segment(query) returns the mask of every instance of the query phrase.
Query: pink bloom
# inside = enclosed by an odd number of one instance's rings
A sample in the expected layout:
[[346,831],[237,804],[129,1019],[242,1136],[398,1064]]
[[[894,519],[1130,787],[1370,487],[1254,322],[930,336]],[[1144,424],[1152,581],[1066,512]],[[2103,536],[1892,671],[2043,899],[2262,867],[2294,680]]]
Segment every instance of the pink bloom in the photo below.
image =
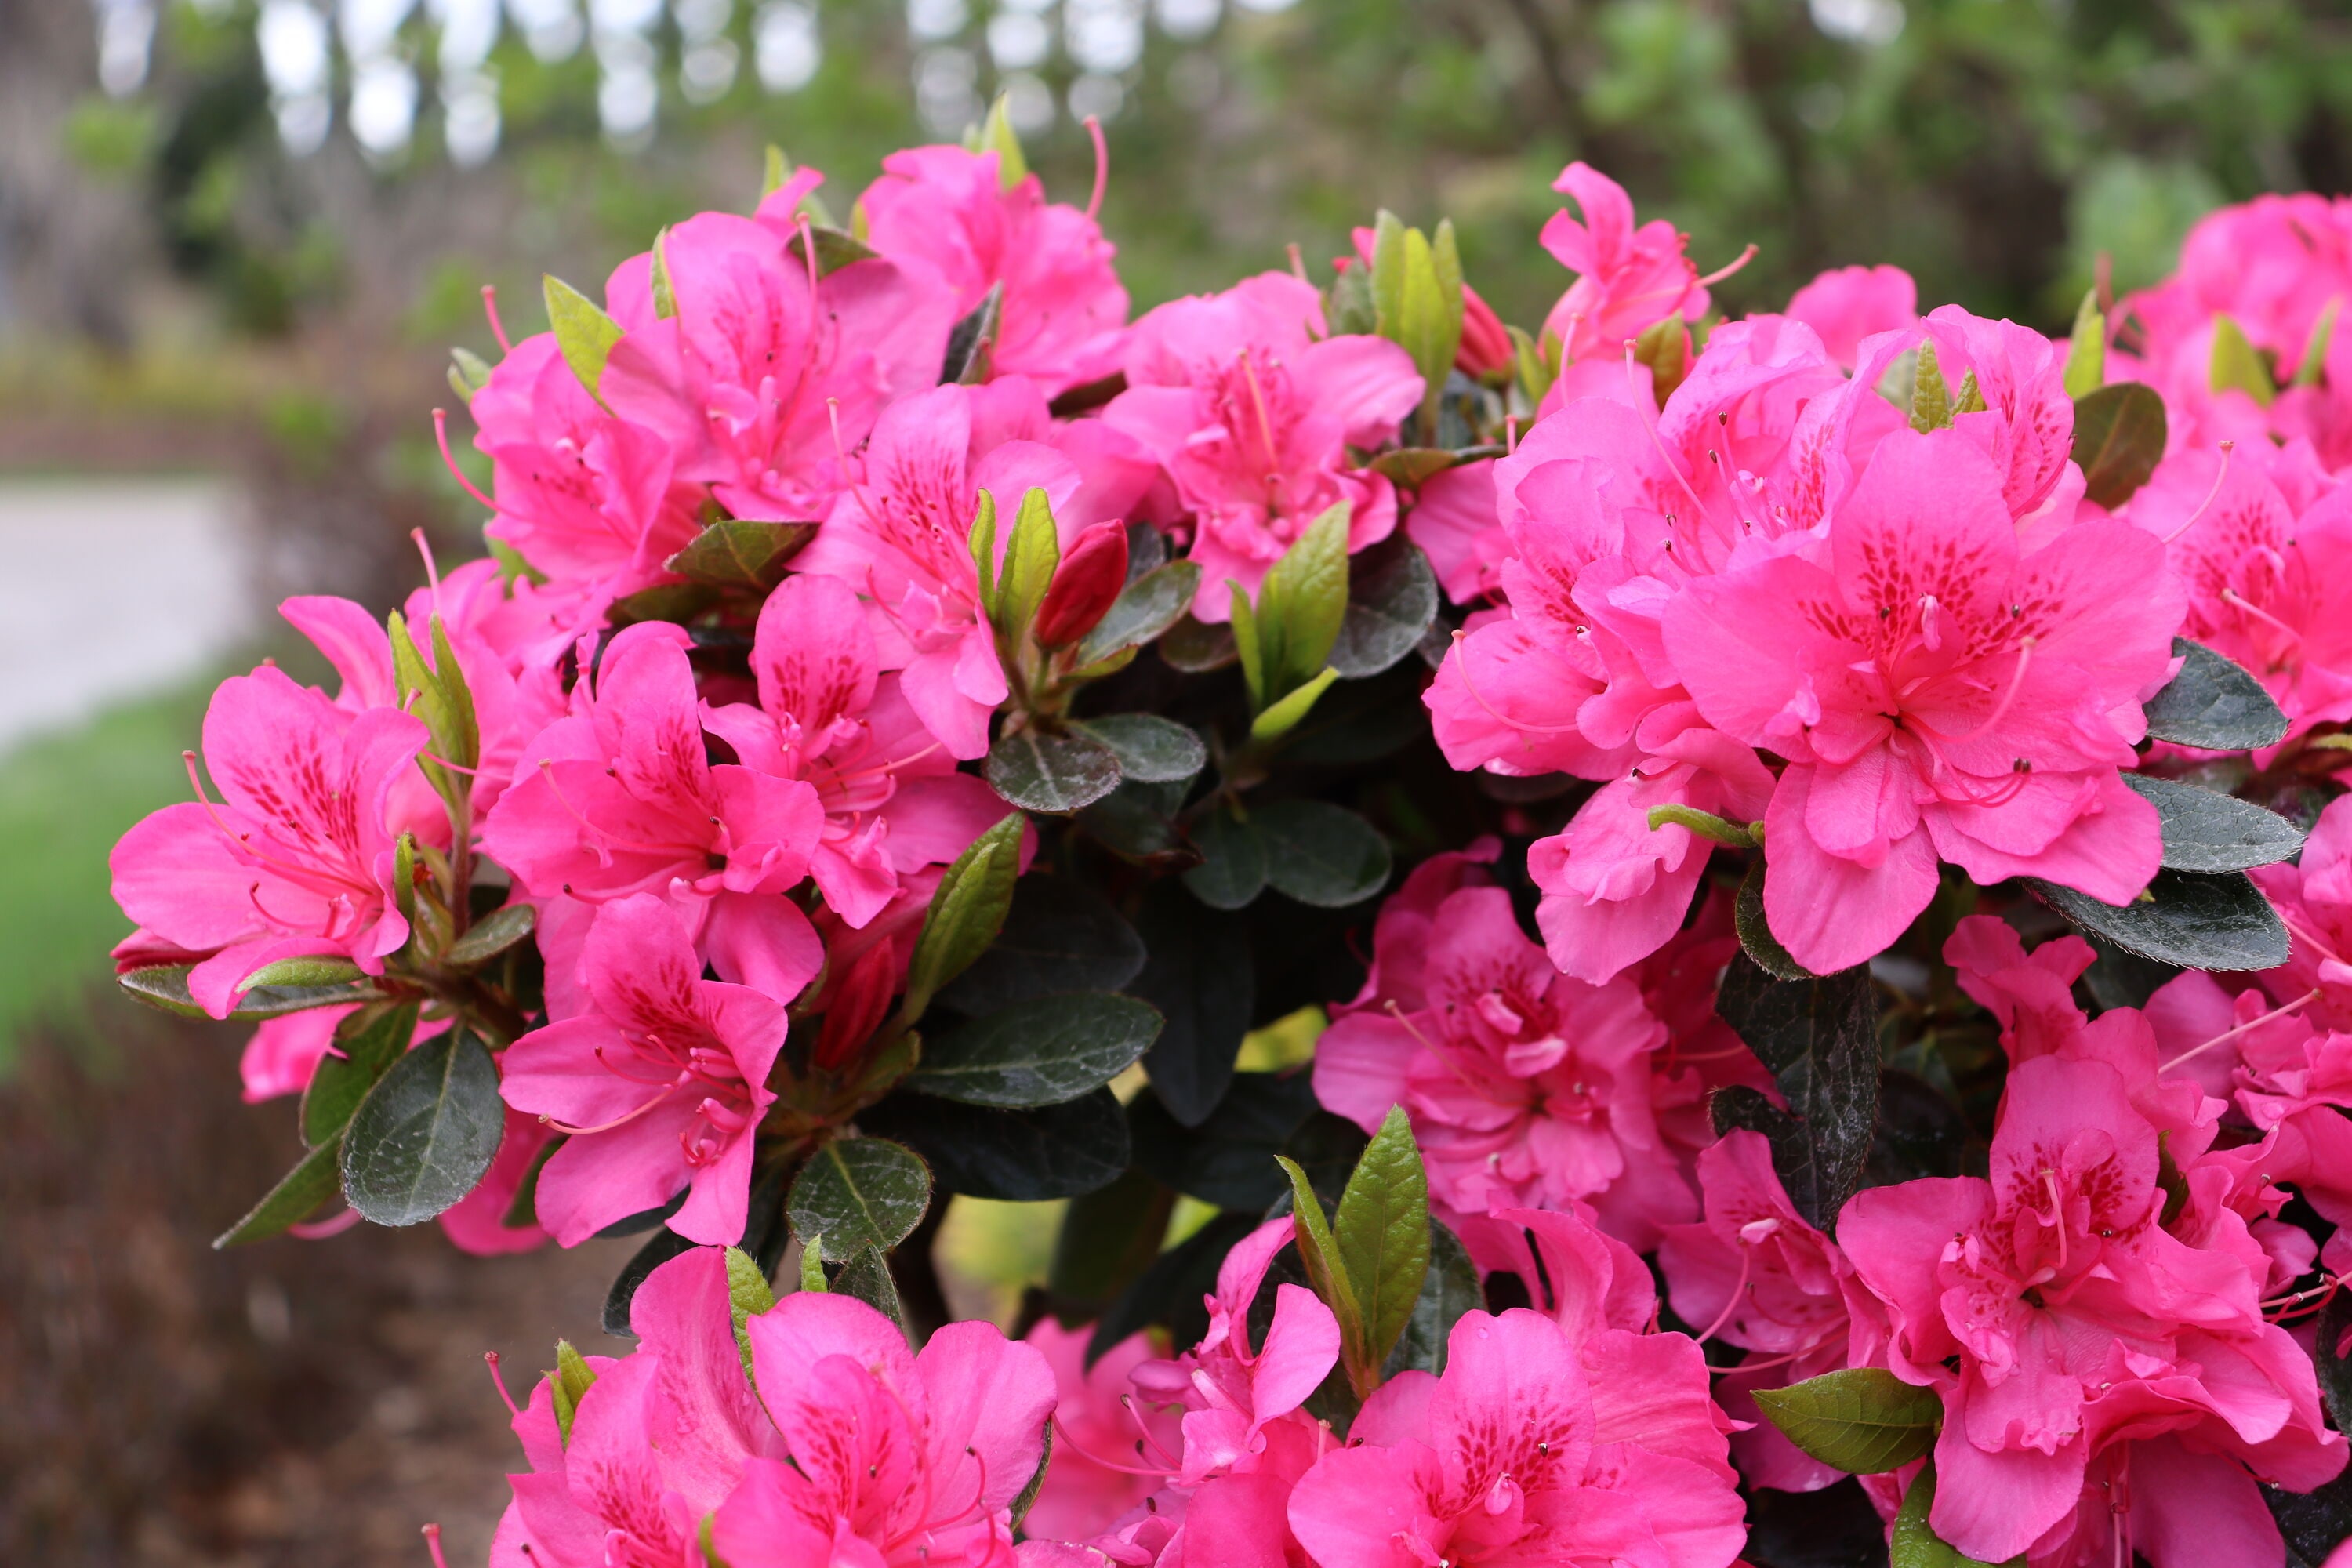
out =
[[862,442],[886,403],[936,382],[955,310],[950,290],[929,276],[880,258],[851,263],[817,279],[808,260],[786,252],[786,226],[706,212],[666,231],[664,255],[677,314],[635,325],[611,351],[599,390],[618,417],[656,433],[673,451],[675,480],[709,484],[719,503],[737,518],[814,520],[850,481],[842,466],[841,445]]
[[1842,1474],[1805,1455],[1755,1410],[1751,1394],[1874,1360],[1885,1333],[1884,1313],[1855,1280],[1853,1268],[1833,1241],[1806,1222],[1792,1206],[1771,1163],[1769,1145],[1759,1133],[1735,1130],[1698,1156],[1697,1168],[1706,1216],[1701,1223],[1666,1226],[1658,1255],[1676,1313],[1696,1331],[1747,1350],[1759,1370],[1735,1367],[1725,1375],[1720,1391],[1728,1415],[1756,1424],[1730,1439],[1741,1470],[1752,1484],[1803,1492],[1834,1484]]
[[1744,1510],[1706,1394],[1706,1365],[1688,1339],[1605,1331],[1580,1342],[1552,1319],[1519,1309],[1496,1315],[1473,1310],[1454,1324],[1444,1376],[1407,1372],[1383,1384],[1355,1419],[1349,1447],[1325,1454],[1296,1488],[1287,1509],[1292,1528],[1320,1568],[1419,1568],[1437,1563],[1470,1565],[1631,1561],[1670,1568],[1727,1568],[1745,1541]]
[[1878,333],[1909,328],[1917,322],[1916,287],[1909,274],[1898,268],[1884,265],[1874,267],[1852,266],[1822,272],[1791,298],[1784,314],[1812,327],[1836,363],[1850,369],[1859,363],[1861,342]]
[[1632,201],[1621,185],[1580,161],[1567,165],[1552,186],[1573,198],[1582,213],[1581,224],[1562,209],[1547,223],[1539,242],[1558,261],[1580,276],[1548,313],[1543,327],[1560,340],[1567,363],[1599,355],[1613,360],[1622,355],[1622,344],[1659,321],[1679,314],[1687,321],[1698,321],[1708,310],[1709,295],[1685,251],[1686,237],[1663,218],[1635,226]]
[[2286,964],[2263,973],[2262,982],[2275,1002],[2284,1004],[2315,990],[2320,994],[2304,1016],[2334,1029],[2352,1030],[2352,808],[2342,796],[2324,808],[2295,863],[2260,868],[2252,874],[2288,926],[2291,945]]
[[973,310],[992,286],[1003,285],[999,325],[989,351],[992,374],[1029,376],[1052,395],[1117,370],[1129,300],[1112,266],[1117,248],[1103,237],[1092,214],[1064,204],[1048,204],[1034,173],[1005,189],[997,153],[938,145],[902,150],[883,159],[884,173],[860,196],[871,245],[891,259],[927,268],[953,289],[957,315]]
[[776,1425],[781,1454],[747,1459],[741,1483],[718,1510],[710,1529],[714,1552],[736,1568],[800,1568],[818,1563],[872,1568],[1012,1568],[1010,1508],[1044,1460],[1045,1426],[1055,1395],[1054,1373],[1034,1346],[1008,1342],[992,1324],[955,1321],[936,1331],[919,1352],[910,1352],[898,1328],[869,1306],[845,1296],[798,1291],[746,1322],[760,1398]]
[[1375,929],[1373,973],[1318,1043],[1315,1088],[1324,1106],[1371,1130],[1394,1104],[1406,1107],[1429,1168],[1433,1202],[1450,1221],[1482,1215],[1497,1205],[1555,1207],[1579,1198],[1596,1205],[1612,1231],[1640,1247],[1654,1244],[1657,1225],[1688,1218],[1696,1205],[1678,1157],[1659,1131],[1654,1101],[1654,1058],[1669,1036],[1625,976],[1598,986],[1563,975],[1521,931],[1504,890],[1487,886],[1446,887],[1461,875],[1441,861],[1425,864],[1389,902]]
[[1468,605],[1499,589],[1498,568],[1509,548],[1497,523],[1495,490],[1495,459],[1484,458],[1442,470],[1421,482],[1404,522],[1409,538],[1427,555],[1441,584],[1454,604]]
[[562,1246],[574,1246],[617,1219],[663,1205],[683,1187],[692,1194],[669,1224],[679,1235],[709,1243],[733,1243],[742,1235],[757,1123],[775,1097],[766,1082],[788,1025],[782,1004],[751,987],[705,980],[684,920],[659,898],[641,893],[604,906],[587,939],[581,968],[592,1011],[531,1030],[505,1052],[502,1091],[509,1105],[546,1119],[572,1136],[543,1167],[537,1191],[538,1214]]
[[1024,1523],[1028,1535],[1065,1542],[1084,1541],[1107,1532],[1159,1488],[1159,1478],[1136,1472],[1134,1450],[1139,1433],[1152,1430],[1130,1390],[1130,1373],[1155,1354],[1147,1337],[1138,1333],[1112,1347],[1089,1368],[1085,1361],[1091,1326],[1070,1330],[1047,1316],[1024,1339],[1043,1355],[1053,1372],[1058,1391],[1054,1420],[1058,1429],[1045,1479]]
[[[1990,1179],[1924,1180],[1860,1193],[1844,1210],[1839,1234],[1864,1283],[1887,1305],[1892,1330],[1887,1363],[1899,1377],[1938,1392],[1947,1414],[1936,1453],[1939,1483],[1932,1521],[1938,1534],[1968,1555],[1996,1562],[2030,1549],[2035,1561],[2103,1560],[2114,1530],[2161,1568],[2277,1560],[2279,1545],[2253,1489],[2254,1475],[2303,1490],[2333,1478],[2344,1466],[2343,1438],[2325,1428],[2309,1358],[2258,1307],[2268,1258],[2228,1209],[2200,1215],[2197,1241],[2179,1239],[2160,1223],[2158,1129],[2136,1108],[2129,1079],[2106,1061],[2046,1056],[2014,1068],[1993,1142]],[[2116,1499],[2119,1489],[2126,1513],[2082,1507],[2087,1499]]]
[[665,623],[646,623],[625,629],[605,646],[592,689],[584,679],[572,692],[573,712],[542,731],[520,752],[515,777],[485,826],[484,847],[538,898],[558,893],[593,902],[649,891],[677,901],[692,916],[700,940],[721,972],[788,998],[814,974],[821,956],[805,915],[782,894],[806,876],[824,827],[824,805],[810,784],[738,764],[709,763],[683,631]]
[[2151,541],[2113,522],[2079,522],[2032,554],[2021,554],[1997,471],[1964,433],[1890,435],[1831,522],[1822,559],[1788,554],[1691,584],[1665,616],[1666,644],[1702,714],[1737,738],[1790,759],[1768,812],[1766,908],[1773,931],[1801,964],[1825,973],[1862,961],[1891,942],[1932,897],[1939,858],[1989,884],[2017,874],[2041,875],[2118,905],[2134,897],[2158,868],[2160,847],[2155,811],[2123,785],[2116,768],[2134,763],[2141,699],[2165,679],[2181,600]]
[[204,728],[204,754],[222,799],[169,805],[126,833],[110,858],[115,899],[140,928],[125,946],[162,943],[202,958],[189,976],[191,994],[215,1018],[232,1011],[247,974],[282,958],[341,954],[373,973],[408,940],[408,926],[391,899],[394,832],[385,820],[393,792],[426,741],[425,725],[391,707],[351,713],[270,666],[223,682],[213,697]]
[[1194,525],[1190,554],[1204,568],[1194,613],[1213,621],[1228,618],[1228,579],[1254,593],[1265,572],[1324,510],[1343,500],[1351,505],[1349,541],[1351,552],[1385,539],[1396,523],[1395,492],[1383,476],[1349,467],[1347,448],[1372,449],[1393,438],[1402,420],[1422,403],[1423,384],[1404,350],[1383,339],[1356,335],[1324,337],[1319,297],[1311,286],[1284,273],[1250,278],[1220,295],[1181,299],[1150,311],[1132,328],[1124,363],[1129,387],[1105,410],[1104,423],[1139,441],[1165,466]]
[[847,585],[833,578],[795,574],[778,585],[761,610],[751,658],[760,704],[705,708],[704,724],[730,744],[745,768],[775,778],[803,781],[814,788],[825,814],[822,834],[809,858],[809,873],[829,907],[853,926],[864,926],[898,892],[901,876],[922,866],[949,862],[1004,815],[1006,807],[981,780],[955,771],[954,760],[925,730],[904,696],[899,674],[877,675],[876,640],[866,610]]
[[1024,494],[1033,488],[1045,492],[1066,545],[1080,532],[1081,467],[1051,446],[1042,399],[1031,383],[1005,379],[984,388],[940,385],[887,409],[818,537],[795,563],[803,573],[840,578],[871,601],[882,668],[900,671],[905,699],[954,759],[985,755],[990,716],[1009,693],[991,626],[979,604],[977,570],[968,543],[982,491],[994,498],[1000,560]]

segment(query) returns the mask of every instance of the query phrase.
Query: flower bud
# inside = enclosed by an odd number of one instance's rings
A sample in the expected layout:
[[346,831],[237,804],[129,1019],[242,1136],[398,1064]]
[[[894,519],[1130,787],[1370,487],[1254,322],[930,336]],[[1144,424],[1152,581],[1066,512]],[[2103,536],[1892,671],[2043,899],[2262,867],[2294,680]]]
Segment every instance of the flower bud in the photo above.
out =
[[1464,320],[1454,362],[1455,367],[1475,379],[1485,380],[1507,375],[1515,364],[1515,349],[1507,331],[1495,311],[1471,287],[1464,285]]
[[1083,533],[1060,563],[1033,624],[1035,640],[1041,647],[1054,648],[1079,640],[1100,621],[1125,586],[1129,559],[1125,523],[1118,521],[1098,524]]

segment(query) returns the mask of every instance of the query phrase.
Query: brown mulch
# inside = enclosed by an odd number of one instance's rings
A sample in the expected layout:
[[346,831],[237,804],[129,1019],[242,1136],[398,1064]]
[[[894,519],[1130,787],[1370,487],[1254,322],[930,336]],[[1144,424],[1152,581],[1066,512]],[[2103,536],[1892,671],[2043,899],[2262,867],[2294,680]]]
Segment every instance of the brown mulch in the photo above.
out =
[[562,1335],[590,1351],[619,1351],[596,1327],[603,1291],[635,1244],[625,1240],[487,1260],[459,1255],[431,1225],[400,1232],[363,1226],[320,1242],[284,1238],[222,1254],[209,1246],[299,1155],[290,1103],[249,1107],[238,1102],[234,1060],[244,1031],[161,1017],[110,997],[94,1007],[102,1041],[39,1036],[25,1041],[15,1077],[0,1086],[0,1562],[14,1563],[425,1568],[420,1524],[439,1521],[452,1568],[481,1563],[519,1453],[480,1357],[494,1348],[521,1398]]

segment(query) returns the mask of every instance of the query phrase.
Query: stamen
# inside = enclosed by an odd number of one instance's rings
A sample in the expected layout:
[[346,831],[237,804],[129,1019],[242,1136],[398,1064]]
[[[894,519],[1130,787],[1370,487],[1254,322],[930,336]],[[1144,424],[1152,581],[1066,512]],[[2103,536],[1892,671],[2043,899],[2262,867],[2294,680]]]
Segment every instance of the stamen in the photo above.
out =
[[681,1074],[679,1084],[674,1084],[631,1110],[605,1122],[590,1126],[576,1126],[555,1121],[551,1116],[542,1115],[538,1120],[553,1130],[570,1136],[583,1136],[604,1132],[629,1123],[649,1112],[667,1100],[686,1079],[686,1075]]
[[1753,1258],[1753,1248],[1743,1238],[1738,1245],[1740,1262],[1738,1274],[1728,1300],[1716,1320],[1702,1332],[1696,1336],[1695,1342],[1704,1343],[1722,1329],[1738,1309],[1748,1287]]
[[1496,709],[1477,690],[1470,677],[1465,658],[1462,653],[1462,645],[1466,634],[1457,627],[1452,634],[1452,651],[1465,690],[1497,721],[1517,731],[1529,734],[1559,734],[1579,732],[1576,724],[1541,726],[1526,724],[1509,718]]
[[[1704,519],[1706,509],[1680,466],[1667,451],[1658,432],[1654,416],[1642,405],[1644,401],[1634,368],[1637,363],[1634,341],[1629,339],[1624,342],[1624,355],[1629,388],[1633,394],[1636,411],[1662,460],[1694,505],[1695,516]],[[1646,400],[1654,408],[1655,399],[1654,391]]]
[[1507,457],[1515,455],[1518,422],[1516,415],[1510,415],[1506,417]]
[[480,292],[488,323],[503,353],[511,352],[510,342],[500,320],[497,306],[495,286],[486,284],[481,288]]
[[2164,536],[2161,542],[2168,544],[2183,534],[2200,520],[2212,504],[2225,483],[2233,456],[2235,441],[2223,441],[2219,444],[2221,461],[2212,486],[2204,499],[2188,519],[2170,533]]
[[494,513],[500,510],[496,502],[483,493],[463,471],[455,460],[447,437],[446,410],[436,407],[432,413],[438,447],[446,467],[463,490],[472,499]]
[[2054,1171],[2045,1168],[2042,1173],[2043,1185],[2053,1201],[2052,1222],[2055,1229],[2058,1245],[2057,1270],[2061,1275],[2066,1270],[2069,1258],[2069,1236],[2063,1198],[2060,1194]]
[[1056,1436],[1056,1447],[1073,1453],[1102,1468],[1115,1472],[1163,1480],[1170,1479],[1175,1472],[1168,1469],[1143,1468],[1106,1458],[1090,1451],[1082,1445],[1056,1413],[1051,1418]]
[[492,1351],[484,1352],[484,1357],[497,1392],[511,1415],[520,1415],[520,1411],[503,1381],[499,1352]]
[[2159,1077],[2170,1073],[2186,1062],[2214,1046],[2221,1044],[2260,1026],[2292,1013],[2319,998],[2322,993],[2315,988],[2305,994],[2221,1033],[2183,1052],[2159,1066]]
[[1107,142],[1098,117],[1088,114],[1083,122],[1093,146],[1095,156],[1094,183],[1085,216],[1091,221],[1098,216],[1107,186],[1108,159]]
[[441,1527],[436,1523],[427,1523],[421,1528],[421,1532],[425,1541],[434,1568],[447,1568],[441,1543]]
[[2225,587],[2221,590],[2219,597],[2244,615],[2265,623],[2298,645],[2305,640],[2302,634],[2272,614],[2251,603],[2237,593],[2234,588]]
[[1736,258],[1722,268],[1696,280],[1696,286],[1707,287],[1729,278],[1741,270],[1759,252],[1759,246],[1751,241]]

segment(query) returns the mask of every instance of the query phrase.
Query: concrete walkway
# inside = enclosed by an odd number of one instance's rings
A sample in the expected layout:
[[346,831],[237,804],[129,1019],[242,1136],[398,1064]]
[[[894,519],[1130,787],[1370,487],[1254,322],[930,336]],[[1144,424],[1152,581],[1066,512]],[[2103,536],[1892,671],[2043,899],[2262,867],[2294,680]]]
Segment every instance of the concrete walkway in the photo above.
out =
[[167,689],[218,660],[253,630],[257,613],[236,494],[224,482],[198,479],[0,479],[0,752],[33,733],[84,720],[110,703]]

